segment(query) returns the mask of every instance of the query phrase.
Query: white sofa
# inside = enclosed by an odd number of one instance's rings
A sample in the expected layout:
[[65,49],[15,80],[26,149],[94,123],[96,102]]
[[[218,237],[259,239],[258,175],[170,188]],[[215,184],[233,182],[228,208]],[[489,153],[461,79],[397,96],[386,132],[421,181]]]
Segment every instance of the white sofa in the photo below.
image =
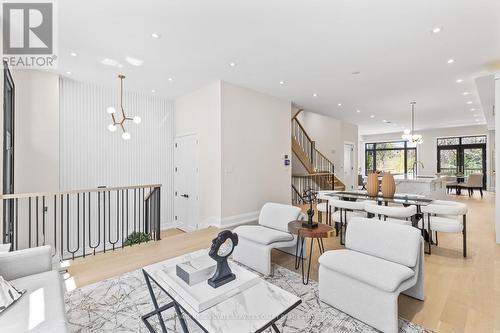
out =
[[64,295],[61,277],[57,271],[52,270],[51,246],[40,247],[4,253],[0,253],[0,275],[18,289],[25,289],[26,293],[0,315],[0,332],[4,333],[35,332],[59,333],[68,332],[66,323],[64,299]]
[[237,227],[232,231],[238,235],[239,241],[233,252],[233,260],[237,261],[265,275],[269,275],[272,273],[271,264],[271,251],[275,248],[287,248],[294,247],[297,241],[297,237],[288,232],[288,223],[292,221],[302,219],[303,216],[300,208],[294,206],[275,203],[266,203],[262,208],[259,215],[258,225],[246,225]]
[[420,300],[424,300],[424,286],[423,282],[424,268],[424,262],[423,258],[424,248],[420,230],[403,225],[365,218],[352,218],[347,228],[345,249],[325,252],[319,259],[319,296],[322,301],[384,332],[398,332],[398,297],[401,292]]

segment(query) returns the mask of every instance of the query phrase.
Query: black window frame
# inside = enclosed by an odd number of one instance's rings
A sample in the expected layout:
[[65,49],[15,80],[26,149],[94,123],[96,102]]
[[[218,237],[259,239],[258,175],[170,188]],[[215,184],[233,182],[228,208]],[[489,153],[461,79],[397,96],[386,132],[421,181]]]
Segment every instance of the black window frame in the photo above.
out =
[[[418,161],[417,154],[417,146],[412,147],[408,147],[408,141],[402,140],[398,140],[396,141],[374,142],[369,142],[365,143],[365,175],[368,175],[369,172],[376,172],[376,153],[377,151],[400,150],[398,151],[404,150],[404,174],[408,174],[408,151],[413,150],[415,153],[415,161]],[[393,143],[398,144],[403,143],[405,147],[399,148],[377,148],[377,145],[384,145],[389,143]],[[373,155],[373,169],[369,169],[368,164],[368,154],[371,152]],[[374,147],[369,149],[367,145],[371,145]]]

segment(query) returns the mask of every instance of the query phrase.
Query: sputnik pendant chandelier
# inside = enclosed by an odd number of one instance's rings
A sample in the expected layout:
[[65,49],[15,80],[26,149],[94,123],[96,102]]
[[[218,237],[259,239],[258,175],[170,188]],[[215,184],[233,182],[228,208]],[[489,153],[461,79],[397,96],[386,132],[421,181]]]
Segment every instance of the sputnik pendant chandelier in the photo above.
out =
[[117,76],[120,80],[120,102],[121,120],[117,121],[116,110],[113,106],[107,107],[107,113],[111,115],[112,119],[112,124],[108,125],[108,130],[112,132],[116,131],[119,126],[122,130],[122,136],[121,134],[123,140],[130,140],[131,136],[125,129],[124,125],[126,121],[132,121],[136,124],[140,124],[142,119],[138,116],[134,116],[133,118],[126,116],[125,111],[123,105],[123,81],[125,78],[125,76],[121,74]]

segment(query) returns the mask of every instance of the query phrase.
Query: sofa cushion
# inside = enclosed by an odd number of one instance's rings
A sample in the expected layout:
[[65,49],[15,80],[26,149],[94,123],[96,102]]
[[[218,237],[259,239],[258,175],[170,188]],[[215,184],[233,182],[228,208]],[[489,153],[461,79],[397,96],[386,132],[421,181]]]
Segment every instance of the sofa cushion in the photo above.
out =
[[386,292],[393,292],[406,280],[410,278],[414,275],[414,271],[406,266],[368,255],[361,253],[345,249],[339,250],[329,251],[320,256],[319,261],[320,265],[329,269],[347,276]]
[[8,282],[0,275],[0,314],[4,311],[22,296],[25,292],[25,290],[18,290]]
[[265,245],[267,245],[278,242],[291,241],[295,238],[289,233],[265,227],[261,226],[250,225],[248,226],[239,226],[232,231],[242,238]]
[[391,223],[374,219],[362,218],[352,218],[349,222],[346,233],[346,248],[366,254],[374,256],[410,267],[414,267],[417,263],[417,258],[419,257],[421,250],[422,239],[420,230],[416,228],[408,228],[408,226]]
[[13,332],[48,332],[52,333],[67,332],[65,316],[64,298],[60,276],[58,272],[54,271],[50,271],[20,278],[10,281],[11,284],[17,288],[26,290],[26,294],[0,315],[0,325],[2,333]]
[[275,203],[266,203],[262,208],[259,215],[259,225],[279,230],[286,232],[288,231],[288,223],[292,221],[300,219],[301,215],[301,209],[295,206]]

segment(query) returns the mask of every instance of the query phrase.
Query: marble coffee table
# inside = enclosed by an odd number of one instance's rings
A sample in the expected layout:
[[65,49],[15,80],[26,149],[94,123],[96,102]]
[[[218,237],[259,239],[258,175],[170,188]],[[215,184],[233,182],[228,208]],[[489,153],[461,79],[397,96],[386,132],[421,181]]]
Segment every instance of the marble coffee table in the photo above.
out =
[[[228,295],[227,299],[201,312],[197,312],[181,296],[172,283],[165,279],[161,271],[170,266],[187,261],[198,256],[206,255],[209,250],[202,250],[144,267],[143,272],[155,310],[143,316],[142,320],[150,332],[156,332],[147,319],[158,316],[162,332],[168,332],[160,314],[167,309],[174,308],[178,316],[183,331],[188,332],[185,316],[190,318],[205,332],[231,333],[238,332],[261,332],[270,327],[279,333],[276,322],[301,303],[301,299],[294,295],[280,288],[261,279],[255,284],[247,289],[232,295]],[[169,298],[171,302],[165,305],[159,305],[152,288],[152,283],[156,284]]]

